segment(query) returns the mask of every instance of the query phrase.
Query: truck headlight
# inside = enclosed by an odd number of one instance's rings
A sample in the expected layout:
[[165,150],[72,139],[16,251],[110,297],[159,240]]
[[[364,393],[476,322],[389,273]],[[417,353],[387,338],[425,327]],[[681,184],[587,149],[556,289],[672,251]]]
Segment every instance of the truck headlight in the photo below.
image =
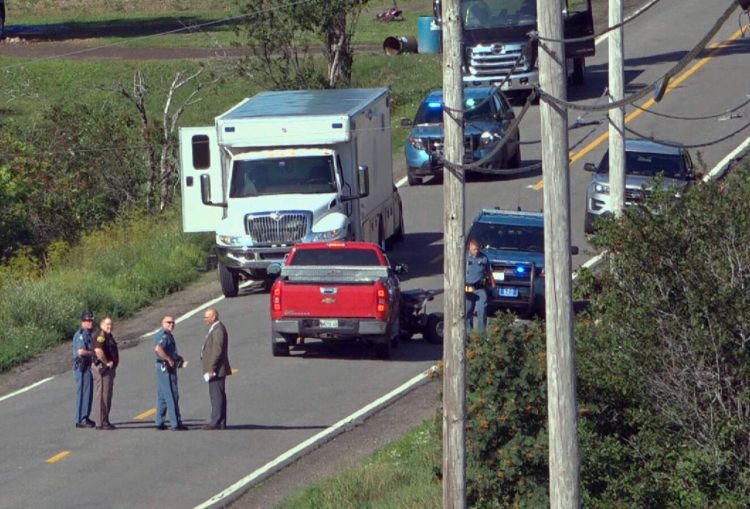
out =
[[224,246],[239,246],[245,243],[245,236],[238,236],[220,235],[216,234],[216,244]]
[[310,242],[323,242],[343,239],[346,235],[346,230],[342,228],[321,232],[312,232]]
[[481,134],[480,138],[480,142],[482,146],[486,146],[492,144],[494,141],[495,137],[493,133],[488,131],[486,131]]
[[609,194],[609,186],[605,184],[602,184],[598,183],[594,185],[594,190],[596,193],[603,194]]
[[425,148],[424,144],[421,138],[420,138],[413,136],[409,136],[409,143],[417,150],[424,150]]

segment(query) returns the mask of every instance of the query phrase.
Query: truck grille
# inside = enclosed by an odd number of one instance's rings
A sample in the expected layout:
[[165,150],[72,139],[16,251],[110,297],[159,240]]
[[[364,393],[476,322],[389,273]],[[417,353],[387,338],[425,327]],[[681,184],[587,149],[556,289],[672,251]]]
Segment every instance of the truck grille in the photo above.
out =
[[[468,66],[474,70],[472,76],[479,77],[498,77],[501,79],[511,71],[515,63],[521,55],[522,50],[522,46],[518,45],[504,45],[501,53],[499,50],[500,45],[484,46],[479,45],[468,49]],[[516,72],[520,72],[520,67],[516,67]]]
[[275,213],[254,214],[246,216],[246,231],[257,245],[277,245],[281,244],[288,245],[298,242],[304,239],[309,229],[310,215],[306,213],[295,212],[289,213]]
[[649,194],[647,190],[641,189],[625,188],[625,201],[631,203],[640,202],[644,200],[648,194]]

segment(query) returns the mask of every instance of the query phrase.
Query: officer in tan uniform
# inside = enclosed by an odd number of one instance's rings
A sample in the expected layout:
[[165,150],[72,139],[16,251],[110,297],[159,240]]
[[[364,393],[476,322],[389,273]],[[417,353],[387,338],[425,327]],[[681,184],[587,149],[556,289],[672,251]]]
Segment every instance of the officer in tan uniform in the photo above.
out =
[[94,399],[97,411],[94,416],[99,418],[96,429],[111,430],[115,429],[109,420],[112,397],[113,385],[119,360],[119,354],[117,344],[112,334],[113,322],[111,316],[104,316],[93,336],[93,345],[96,358],[94,362],[93,372],[94,386]]

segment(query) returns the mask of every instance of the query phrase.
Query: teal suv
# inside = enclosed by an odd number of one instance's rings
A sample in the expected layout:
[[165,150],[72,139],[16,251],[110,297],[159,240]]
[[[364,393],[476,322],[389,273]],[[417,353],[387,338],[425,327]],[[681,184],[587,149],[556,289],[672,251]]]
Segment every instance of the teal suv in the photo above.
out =
[[[494,87],[482,87],[464,89],[464,163],[471,163],[490,155],[495,147],[505,135],[515,116],[512,108],[505,97]],[[429,93],[421,102],[416,113],[414,120],[401,119],[402,126],[411,128],[405,147],[408,181],[410,185],[420,185],[423,178],[442,174],[444,162],[443,99],[442,90],[436,90]],[[518,173],[521,164],[520,141],[519,131],[517,129],[507,144],[491,156],[484,167],[505,174]]]

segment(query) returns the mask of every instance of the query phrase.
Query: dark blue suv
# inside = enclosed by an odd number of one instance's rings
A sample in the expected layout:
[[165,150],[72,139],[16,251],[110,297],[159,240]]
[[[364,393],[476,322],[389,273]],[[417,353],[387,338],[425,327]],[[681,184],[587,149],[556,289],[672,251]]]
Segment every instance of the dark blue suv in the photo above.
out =
[[[420,185],[422,178],[441,174],[443,169],[444,147],[443,116],[443,90],[436,90],[429,93],[421,102],[413,121],[403,118],[400,125],[412,127],[405,145],[408,181],[410,185]],[[490,87],[464,89],[464,133],[465,163],[470,163],[489,155],[495,146],[504,136],[515,115],[506,98],[494,88]],[[521,163],[519,130],[516,130],[510,141],[489,160],[486,166],[506,174],[517,173]]]
[[[544,249],[544,218],[541,212],[510,211],[495,209],[483,209],[476,217],[468,233],[467,240],[477,240],[481,250],[490,260],[496,287],[488,296],[490,306],[497,308],[512,308],[526,313],[543,312],[545,290],[544,275],[545,258]],[[578,247],[572,246],[572,254],[578,254]]]

